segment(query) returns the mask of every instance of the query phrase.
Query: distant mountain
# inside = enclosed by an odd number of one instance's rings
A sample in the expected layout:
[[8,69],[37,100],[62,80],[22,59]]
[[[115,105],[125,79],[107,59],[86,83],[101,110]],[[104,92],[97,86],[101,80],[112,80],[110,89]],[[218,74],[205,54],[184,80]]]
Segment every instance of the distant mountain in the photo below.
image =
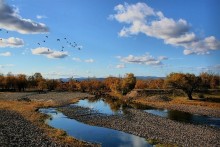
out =
[[[160,78],[164,79],[166,77],[162,77],[150,76],[136,76],[137,79],[141,80],[156,79],[160,79]],[[104,78],[95,78],[89,77],[91,78],[85,77],[81,77],[77,78],[73,78],[74,80],[81,81],[91,79],[95,79],[99,81],[102,81],[106,79]],[[60,80],[64,82],[68,82],[71,78],[60,78]]]
[[136,76],[136,78],[142,80],[155,79],[164,79],[166,77],[162,77],[150,76]]

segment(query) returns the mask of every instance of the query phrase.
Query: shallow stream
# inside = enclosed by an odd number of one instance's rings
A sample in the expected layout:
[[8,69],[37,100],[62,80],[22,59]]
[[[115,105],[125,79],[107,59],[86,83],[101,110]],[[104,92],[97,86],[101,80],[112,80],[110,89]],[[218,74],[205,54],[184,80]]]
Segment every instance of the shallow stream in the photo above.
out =
[[83,100],[81,100],[77,103],[72,105],[82,106],[83,107],[87,107],[96,110],[100,113],[101,113],[109,115],[116,114],[122,114],[126,113],[124,110],[124,108],[131,107],[131,108],[140,109],[148,113],[163,117],[180,122],[196,124],[212,126],[215,127],[220,128],[220,118],[218,118],[206,116],[194,114],[189,113],[175,110],[161,109],[156,108],[148,106],[144,106],[139,104],[132,104],[134,103],[127,104],[123,102],[118,100],[106,99],[95,99],[91,100],[85,99]]

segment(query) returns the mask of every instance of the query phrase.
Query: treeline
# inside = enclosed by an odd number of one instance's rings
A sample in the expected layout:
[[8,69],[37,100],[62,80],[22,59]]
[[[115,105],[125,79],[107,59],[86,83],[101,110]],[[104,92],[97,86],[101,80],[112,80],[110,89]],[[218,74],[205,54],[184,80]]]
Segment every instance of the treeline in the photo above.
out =
[[24,74],[20,74],[16,75],[9,73],[6,75],[0,74],[0,91],[15,91],[36,90],[41,91],[46,90],[50,91],[52,90],[65,91],[69,91],[96,92],[113,92],[122,94],[126,94],[135,88],[136,89],[180,89],[187,94],[189,98],[191,98],[192,92],[196,90],[211,89],[220,89],[220,79],[219,75],[207,73],[201,73],[198,77],[193,74],[175,73],[171,73],[165,78],[155,79],[137,80],[134,74],[130,73],[126,74],[123,78],[115,77],[107,77],[104,81],[100,81],[94,78],[81,81],[78,81],[74,79],[70,79],[67,83],[60,80],[50,79],[45,79],[40,73],[36,73],[30,76]]

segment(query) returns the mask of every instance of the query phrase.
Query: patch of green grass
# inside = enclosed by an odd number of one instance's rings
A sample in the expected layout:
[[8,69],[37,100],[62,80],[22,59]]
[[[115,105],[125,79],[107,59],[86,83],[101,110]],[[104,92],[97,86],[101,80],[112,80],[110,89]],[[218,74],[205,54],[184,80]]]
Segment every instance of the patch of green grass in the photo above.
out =
[[160,141],[156,139],[147,139],[147,142],[152,145],[155,145],[160,143]]

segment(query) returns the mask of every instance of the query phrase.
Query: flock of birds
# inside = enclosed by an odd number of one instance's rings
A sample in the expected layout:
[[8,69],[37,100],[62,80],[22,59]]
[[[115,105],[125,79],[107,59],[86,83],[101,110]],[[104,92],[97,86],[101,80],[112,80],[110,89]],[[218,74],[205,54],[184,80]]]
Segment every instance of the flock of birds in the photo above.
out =
[[[61,40],[63,44],[63,40],[66,44],[67,45],[69,46],[66,47],[65,45],[61,45],[61,51],[64,51],[65,48],[69,47],[74,48],[80,50],[82,49],[82,47],[78,45],[75,41],[73,42],[69,41],[66,37],[64,38],[60,39],[62,38],[57,38],[56,40],[57,42],[61,42]],[[46,43],[48,41],[46,40],[50,38],[48,37],[50,36],[46,35],[44,40],[41,41],[43,42],[40,42],[36,43],[40,46],[42,43]],[[49,48],[48,51],[50,51]]]
[[[66,37],[64,38],[60,39],[62,38],[57,38],[56,41],[62,43],[66,42],[64,43],[66,44],[62,44],[61,47],[61,51],[64,51],[65,48],[70,48],[68,47],[74,48],[80,50],[82,49],[82,47],[78,45],[75,41],[73,42],[69,41]],[[42,44],[47,42],[50,37],[47,35],[46,35],[44,39],[43,38],[42,42],[37,42],[37,45],[41,46]],[[4,32],[8,34],[9,33],[7,30]],[[1,32],[4,30],[0,29],[0,33]],[[0,42],[1,41],[4,39],[0,38]],[[48,49],[48,53],[50,51],[49,47]]]

